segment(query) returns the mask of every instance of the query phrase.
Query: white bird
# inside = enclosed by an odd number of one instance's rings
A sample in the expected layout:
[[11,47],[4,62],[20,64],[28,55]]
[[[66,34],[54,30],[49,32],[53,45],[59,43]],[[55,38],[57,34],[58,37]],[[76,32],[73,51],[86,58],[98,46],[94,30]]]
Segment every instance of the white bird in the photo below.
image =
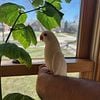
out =
[[40,36],[40,40],[42,40],[45,44],[44,55],[45,53],[45,61],[46,65],[50,71],[52,71],[54,75],[57,75],[66,76],[67,66],[66,61],[65,63],[64,55],[62,54],[60,46],[58,41],[55,35],[50,31],[46,31],[42,32]]

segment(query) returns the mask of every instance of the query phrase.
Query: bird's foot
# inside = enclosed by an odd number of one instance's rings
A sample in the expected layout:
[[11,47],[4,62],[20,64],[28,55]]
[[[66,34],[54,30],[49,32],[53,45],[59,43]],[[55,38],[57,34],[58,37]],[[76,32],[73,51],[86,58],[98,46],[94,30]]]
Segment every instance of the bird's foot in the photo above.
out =
[[49,70],[48,71],[47,73],[50,74],[54,74],[53,71]]

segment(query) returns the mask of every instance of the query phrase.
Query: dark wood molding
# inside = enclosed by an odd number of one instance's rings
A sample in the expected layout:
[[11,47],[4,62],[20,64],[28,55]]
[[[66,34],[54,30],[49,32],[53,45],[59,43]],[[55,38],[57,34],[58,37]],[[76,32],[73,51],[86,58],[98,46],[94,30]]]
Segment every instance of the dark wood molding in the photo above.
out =
[[95,73],[95,79],[96,81],[100,81],[100,41],[99,44],[99,49],[97,59],[97,63]]
[[77,56],[79,58],[85,59],[89,59],[90,57],[91,43],[92,42],[93,30],[95,17],[96,9],[97,0],[82,0],[81,13],[80,24],[79,39],[78,43]]

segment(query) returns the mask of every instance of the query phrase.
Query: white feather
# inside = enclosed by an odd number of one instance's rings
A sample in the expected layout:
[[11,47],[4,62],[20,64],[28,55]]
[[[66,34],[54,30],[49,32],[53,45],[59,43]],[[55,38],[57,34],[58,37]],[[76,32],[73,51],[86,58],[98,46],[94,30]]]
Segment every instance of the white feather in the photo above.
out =
[[[53,33],[49,31],[46,31],[41,34],[41,35],[43,38],[43,40],[45,44],[45,51],[44,49],[45,53],[45,59],[46,65],[49,69],[49,70],[53,71],[54,75],[58,75],[65,76],[67,71],[67,65],[65,61],[64,57],[61,51],[59,43],[56,37]],[[48,34],[47,35],[47,36],[44,35]]]
[[55,75],[59,75],[66,76],[67,66],[67,65],[64,58],[63,54],[59,51],[55,52],[55,53],[52,60],[52,64],[53,68],[52,66],[53,69],[52,69]]

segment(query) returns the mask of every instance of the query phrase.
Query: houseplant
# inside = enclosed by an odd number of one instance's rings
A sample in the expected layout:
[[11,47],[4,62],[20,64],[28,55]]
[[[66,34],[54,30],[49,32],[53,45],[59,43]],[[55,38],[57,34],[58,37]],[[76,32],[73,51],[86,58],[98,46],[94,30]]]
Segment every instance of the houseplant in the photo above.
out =
[[[25,25],[25,22],[27,18],[27,13],[35,11],[37,15],[36,17],[45,28],[49,30],[58,26],[60,26],[61,20],[63,16],[63,13],[59,10],[61,10],[61,0],[35,0],[31,2],[34,8],[34,9],[29,11],[25,11],[25,10],[24,6],[19,5],[14,3],[9,2],[9,3],[2,4],[0,7],[0,16],[3,16],[1,17],[0,18],[0,22],[4,23],[11,27],[10,31],[7,37],[7,38],[4,43],[0,44],[0,63],[1,65],[2,56],[6,56],[11,59],[16,59],[21,63],[25,64],[27,67],[31,67],[32,63],[32,60],[30,56],[25,50],[25,49],[29,47],[31,43],[35,45],[36,45],[37,41],[36,36],[34,30],[30,25]],[[20,43],[24,48],[24,49],[20,47],[13,43],[9,43],[8,41],[11,35],[11,33],[14,39],[19,41]],[[11,98],[17,95],[17,98],[21,96],[23,97],[25,95],[18,94],[12,93],[14,94],[10,94],[5,97],[4,96],[4,100],[14,100],[14,98]],[[65,0],[68,4],[71,0]],[[2,100],[2,91],[0,91],[1,95],[0,97]],[[27,99],[24,100],[34,100],[33,99]],[[0,83],[1,85],[1,81],[0,79]]]

